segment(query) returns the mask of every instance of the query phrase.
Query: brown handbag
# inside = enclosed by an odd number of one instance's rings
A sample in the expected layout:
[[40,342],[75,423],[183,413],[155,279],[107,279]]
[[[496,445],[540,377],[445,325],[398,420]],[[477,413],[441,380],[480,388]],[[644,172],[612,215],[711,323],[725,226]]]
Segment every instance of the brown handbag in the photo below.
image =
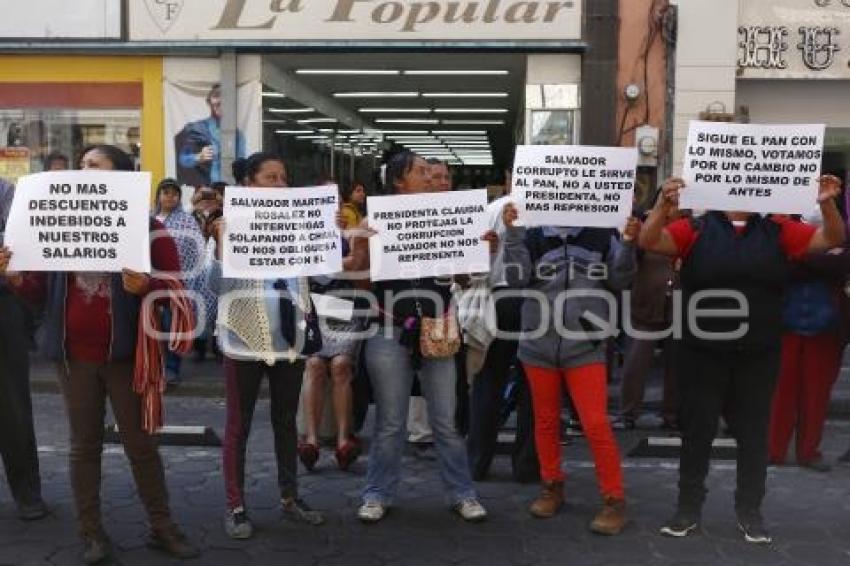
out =
[[460,351],[461,343],[461,335],[456,317],[451,313],[438,318],[426,317],[421,318],[420,349],[423,358],[445,358],[454,356]]

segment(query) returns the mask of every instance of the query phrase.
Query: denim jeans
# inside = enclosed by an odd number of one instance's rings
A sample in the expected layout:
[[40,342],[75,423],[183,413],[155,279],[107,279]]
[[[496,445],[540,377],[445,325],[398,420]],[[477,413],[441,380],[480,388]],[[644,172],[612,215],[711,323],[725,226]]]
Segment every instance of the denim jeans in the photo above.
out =
[[[372,438],[367,475],[367,482],[363,494],[364,501],[376,501],[386,505],[391,504],[399,482],[403,449],[405,445],[408,405],[414,374],[409,351],[398,343],[398,329],[394,329],[392,338],[385,337],[386,330],[382,330],[366,342],[366,362],[371,381],[376,409],[375,431]],[[470,473],[465,445],[455,428],[456,382],[457,378],[454,357],[440,359],[424,359],[419,374],[422,392],[427,402],[428,414],[433,431],[442,480],[454,503],[476,496]]]

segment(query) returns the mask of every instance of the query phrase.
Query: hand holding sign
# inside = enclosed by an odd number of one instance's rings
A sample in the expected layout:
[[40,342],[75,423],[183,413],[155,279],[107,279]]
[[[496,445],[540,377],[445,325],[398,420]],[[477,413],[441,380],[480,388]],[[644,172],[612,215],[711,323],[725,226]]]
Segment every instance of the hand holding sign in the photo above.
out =
[[841,192],[841,182],[839,178],[833,175],[825,175],[819,178],[819,186],[818,203],[823,204],[839,196]]

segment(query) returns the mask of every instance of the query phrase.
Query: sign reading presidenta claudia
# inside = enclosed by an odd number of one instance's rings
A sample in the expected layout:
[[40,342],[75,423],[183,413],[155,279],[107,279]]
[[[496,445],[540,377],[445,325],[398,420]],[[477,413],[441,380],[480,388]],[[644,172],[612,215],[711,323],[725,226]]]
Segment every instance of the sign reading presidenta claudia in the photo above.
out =
[[380,40],[414,41],[423,40],[573,40],[582,38],[582,1],[452,0],[135,0],[129,3],[130,41],[185,41],[204,40],[227,41],[357,41]]

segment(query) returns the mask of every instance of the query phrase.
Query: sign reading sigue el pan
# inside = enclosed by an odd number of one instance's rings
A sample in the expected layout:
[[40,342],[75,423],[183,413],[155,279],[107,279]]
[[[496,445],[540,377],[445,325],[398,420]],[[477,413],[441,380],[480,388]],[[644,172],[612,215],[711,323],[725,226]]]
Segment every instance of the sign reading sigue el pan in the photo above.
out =
[[582,1],[452,0],[196,0],[135,0],[129,3],[130,41],[182,41],[205,40],[238,41],[271,40],[286,41],[445,40],[580,40],[582,28]]

